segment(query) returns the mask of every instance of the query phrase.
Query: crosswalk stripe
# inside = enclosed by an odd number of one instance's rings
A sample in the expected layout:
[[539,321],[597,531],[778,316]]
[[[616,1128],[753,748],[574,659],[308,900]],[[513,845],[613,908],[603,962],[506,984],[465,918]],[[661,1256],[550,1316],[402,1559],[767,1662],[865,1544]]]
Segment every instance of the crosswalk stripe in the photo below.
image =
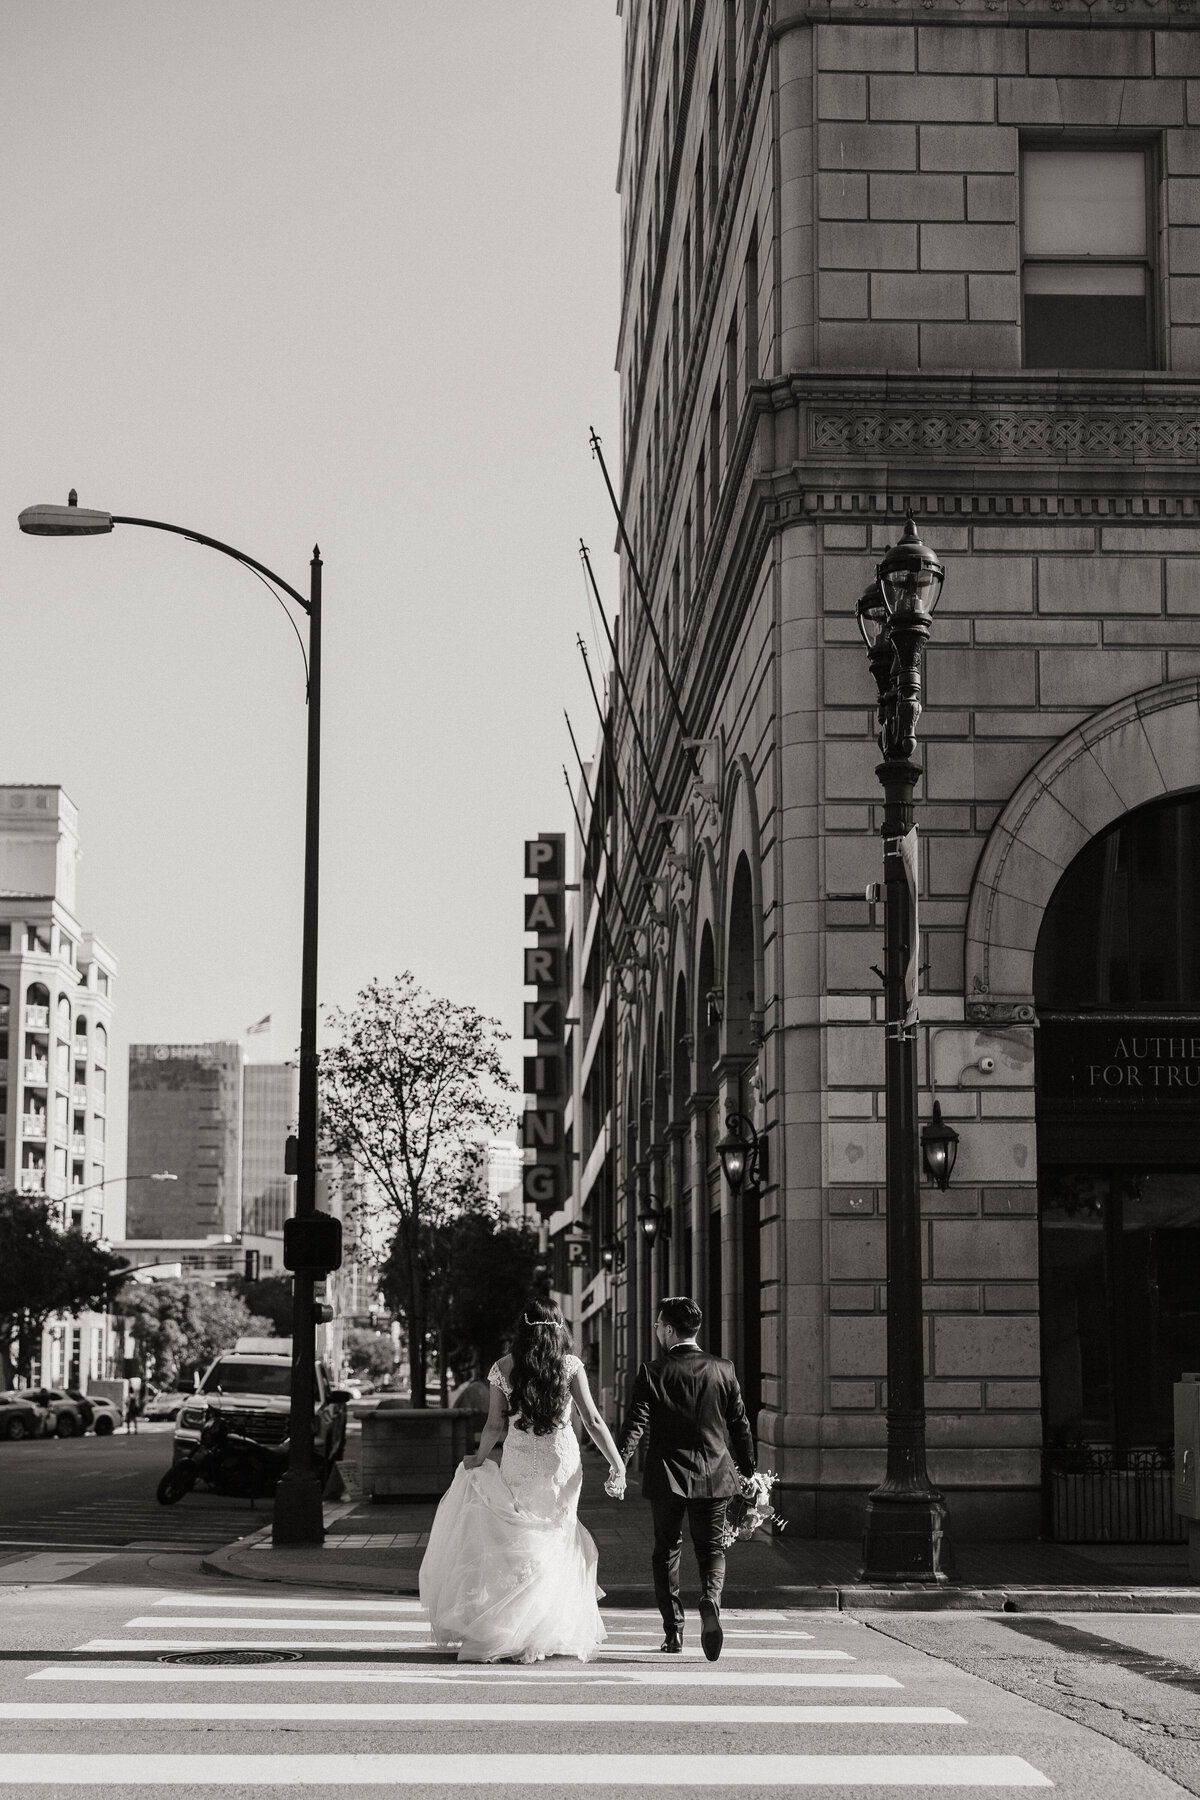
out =
[[1051,1781],[1021,1758],[1012,1756],[864,1755],[740,1755],[736,1756],[600,1754],[206,1754],[208,1755],[9,1753],[0,1763],[0,1784],[11,1786],[58,1784],[130,1786],[197,1785],[363,1785],[512,1786],[570,1788],[588,1785],[625,1785],[634,1790],[660,1786],[753,1787],[890,1785],[915,1787],[970,1786],[1050,1787]]
[[[325,1630],[382,1630],[428,1632],[425,1618],[410,1615],[404,1618],[339,1620],[319,1617],[309,1621],[241,1615],[240,1610],[216,1617],[196,1617],[189,1615],[140,1615],[125,1622],[128,1628],[191,1628],[203,1630],[222,1629],[297,1629],[306,1624]],[[724,1639],[757,1640],[769,1637],[773,1640],[811,1641],[813,1633],[801,1631],[767,1632],[726,1627]],[[654,1629],[616,1624],[605,1620],[609,1637],[657,1643],[662,1631],[661,1623]]]
[[740,1671],[708,1664],[693,1671],[672,1661],[672,1668],[623,1666],[609,1662],[558,1666],[547,1663],[522,1673],[521,1666],[446,1663],[439,1669],[337,1664],[208,1666],[147,1664],[119,1666],[58,1663],[30,1673],[28,1680],[80,1683],[160,1683],[164,1682],[305,1684],[403,1684],[508,1685],[565,1681],[589,1685],[748,1687],[759,1691],[795,1688],[848,1689],[901,1689],[903,1684],[892,1676],[877,1673],[766,1671]]
[[333,1619],[322,1617],[308,1621],[289,1618],[238,1617],[233,1615],[221,1618],[144,1615],[126,1621],[127,1628],[187,1628],[200,1631],[281,1629],[290,1631],[308,1629],[327,1631],[368,1631],[421,1633],[428,1637],[429,1627],[423,1619],[412,1618],[402,1619]]
[[238,1610],[257,1609],[312,1611],[402,1612],[420,1614],[423,1610],[417,1599],[367,1599],[353,1600],[331,1599],[299,1599],[288,1597],[261,1596],[239,1597],[234,1602],[226,1595],[171,1594],[154,1601],[155,1608],[207,1608],[228,1610],[235,1605]]
[[[210,1639],[182,1638],[114,1638],[94,1639],[74,1647],[80,1651],[114,1653],[118,1652],[256,1649],[281,1650],[380,1650],[379,1640],[331,1642],[327,1640],[294,1636],[286,1638],[243,1637]],[[779,1649],[764,1648],[737,1648],[723,1652],[728,1657],[782,1660],[854,1660],[850,1652],[834,1649]],[[614,1661],[657,1653],[648,1644],[645,1649],[631,1648],[600,1649],[600,1660]],[[436,1652],[431,1643],[397,1643],[387,1646],[394,1655],[427,1656]],[[682,1654],[685,1658],[702,1654],[699,1648],[685,1645]]]
[[299,1704],[236,1702],[102,1702],[0,1703],[0,1721],[97,1720],[191,1721],[204,1720],[291,1722],[424,1722],[623,1723],[786,1724],[790,1725],[839,1724],[965,1725],[961,1715],[942,1707],[889,1705],[717,1704],[700,1700],[693,1704],[480,1702],[473,1700],[465,1702],[318,1702]]

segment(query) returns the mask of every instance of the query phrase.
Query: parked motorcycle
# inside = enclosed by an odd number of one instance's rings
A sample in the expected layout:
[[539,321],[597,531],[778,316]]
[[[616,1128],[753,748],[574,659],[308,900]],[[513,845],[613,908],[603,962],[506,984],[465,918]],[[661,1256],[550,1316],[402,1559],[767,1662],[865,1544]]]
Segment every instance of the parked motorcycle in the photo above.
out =
[[164,1505],[174,1505],[193,1489],[199,1479],[215,1490],[250,1496],[252,1507],[256,1498],[270,1494],[288,1466],[289,1442],[265,1445],[237,1431],[218,1411],[209,1414],[201,1430],[199,1441],[185,1458],[167,1470],[157,1487],[157,1500]]

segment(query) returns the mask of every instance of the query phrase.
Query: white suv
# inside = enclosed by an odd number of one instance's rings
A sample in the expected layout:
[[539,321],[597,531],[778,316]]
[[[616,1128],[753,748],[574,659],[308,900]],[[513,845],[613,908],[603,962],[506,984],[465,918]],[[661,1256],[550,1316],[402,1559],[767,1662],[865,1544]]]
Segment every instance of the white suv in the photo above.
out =
[[[186,1399],[178,1416],[174,1436],[173,1463],[185,1459],[198,1443],[205,1418],[211,1412],[220,1413],[236,1431],[264,1444],[279,1444],[288,1437],[292,1367],[290,1339],[240,1340],[235,1350],[218,1356],[206,1373],[196,1394]],[[334,1387],[324,1363],[317,1362],[314,1413],[314,1442],[316,1455],[326,1469],[342,1456],[345,1447],[348,1393]]]

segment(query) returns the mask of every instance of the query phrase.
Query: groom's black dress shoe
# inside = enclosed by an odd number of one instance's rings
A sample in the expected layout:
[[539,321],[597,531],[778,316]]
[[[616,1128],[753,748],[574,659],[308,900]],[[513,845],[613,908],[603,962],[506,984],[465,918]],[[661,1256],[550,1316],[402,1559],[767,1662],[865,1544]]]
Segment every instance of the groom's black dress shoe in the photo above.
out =
[[719,1617],[719,1610],[715,1602],[705,1599],[699,1602],[699,1612],[701,1624],[701,1646],[708,1661],[714,1662],[719,1658],[723,1643],[723,1633]]
[[675,1654],[682,1654],[682,1640],[680,1636],[668,1634],[660,1647],[660,1653]]

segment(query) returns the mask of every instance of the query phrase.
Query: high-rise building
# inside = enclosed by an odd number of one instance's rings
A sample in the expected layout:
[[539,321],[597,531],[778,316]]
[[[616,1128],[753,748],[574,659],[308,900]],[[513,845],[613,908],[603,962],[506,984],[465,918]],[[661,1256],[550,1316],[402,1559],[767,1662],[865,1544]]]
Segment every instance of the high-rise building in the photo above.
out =
[[[929,1464],[958,1535],[1083,1534],[1137,1487],[1120,1530],[1171,1531],[1172,1380],[1200,1364],[1200,982],[1196,453],[1200,437],[1200,130],[1193,118],[1200,38],[1191,15],[1063,0],[969,8],[787,0],[628,0],[619,181],[622,199],[620,499],[636,566],[622,553],[621,672],[581,809],[587,850],[570,938],[575,1192],[552,1230],[590,1238],[593,1274],[580,1305],[608,1312],[618,1390],[650,1351],[656,1299],[690,1289],[705,1310],[704,1342],[737,1358],[761,1451],[795,1530],[854,1538],[885,1463],[889,1319],[882,917],[864,891],[883,877],[877,702],[857,609],[909,508],[947,573],[926,656],[918,739],[917,994],[920,1111],[953,1122],[959,1155],[946,1185],[923,1184],[920,1219]],[[755,1180],[734,1191],[716,1153],[731,1114],[767,1144]]]
[[246,1063],[244,1067],[241,1139],[241,1227],[245,1233],[264,1235],[282,1234],[283,1222],[291,1211],[293,1180],[283,1172],[287,1137],[297,1129],[299,1078],[297,1063]]
[[126,1237],[135,1240],[235,1235],[241,1230],[241,1152],[243,1053],[239,1042],[194,1044],[139,1044],[130,1046],[127,1157],[131,1173],[166,1171],[178,1178],[169,1182],[130,1181],[128,1194]]
[[[112,1014],[116,960],[98,938],[83,930],[75,915],[79,815],[61,786],[0,785],[0,1099],[0,1184],[50,1199],[60,1225],[75,1225],[97,1238],[113,1227],[105,1212],[108,1094],[108,1037]],[[106,1373],[110,1350],[106,1321],[95,1314],[78,1320],[58,1319],[47,1326],[40,1368],[43,1380],[80,1382]]]

